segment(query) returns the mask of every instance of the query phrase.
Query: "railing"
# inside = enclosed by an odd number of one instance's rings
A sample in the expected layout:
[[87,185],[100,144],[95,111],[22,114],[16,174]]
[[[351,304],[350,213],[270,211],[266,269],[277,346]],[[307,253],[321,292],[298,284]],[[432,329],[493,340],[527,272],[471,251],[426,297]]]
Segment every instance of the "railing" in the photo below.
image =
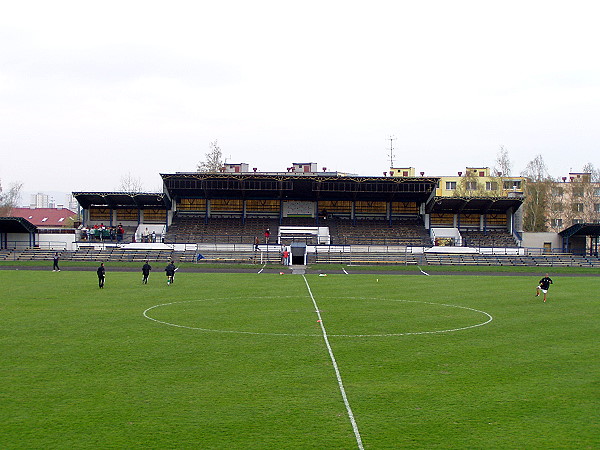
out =
[[32,247],[30,240],[12,240],[5,242],[6,246],[2,249],[13,250],[22,250],[30,248],[36,248],[50,250],[54,250],[59,251],[66,250],[68,246],[67,242],[55,241],[39,241]]
[[387,246],[383,245],[363,246],[338,246],[333,245],[316,247],[314,253],[308,253],[308,259],[310,263],[327,263],[356,264],[391,264],[412,265],[424,263],[424,254],[413,252],[413,248],[409,246]]
[[370,236],[331,236],[331,245],[365,245],[402,246],[431,246],[430,240],[427,238],[411,237],[392,237]]
[[[450,253],[424,252],[422,247],[375,246],[319,246],[309,249],[307,256],[307,263],[363,265],[389,264],[404,265],[478,265],[501,266],[562,267],[593,267],[600,268],[600,258],[591,256],[583,256],[566,253],[545,253],[543,248],[511,249],[496,249],[478,253]],[[74,251],[35,247],[0,250],[0,260],[7,261],[30,260],[51,260],[54,252],[58,251],[62,260],[85,261],[107,260],[138,261],[142,259],[156,260],[174,259],[179,261],[204,263],[209,262],[236,263],[250,262],[257,264],[281,262],[281,245],[260,244],[256,250],[253,244],[201,244],[187,251],[139,249],[128,249],[111,246],[101,250],[82,249]],[[197,254],[203,254],[203,259],[197,260]]]
[[[197,243],[217,244],[221,243],[228,244],[253,244],[257,236],[253,235],[233,235],[186,233],[184,234],[166,235],[163,242],[166,244]],[[270,236],[270,243],[274,243],[276,240],[276,236]],[[260,243],[264,243],[264,236],[258,236]]]

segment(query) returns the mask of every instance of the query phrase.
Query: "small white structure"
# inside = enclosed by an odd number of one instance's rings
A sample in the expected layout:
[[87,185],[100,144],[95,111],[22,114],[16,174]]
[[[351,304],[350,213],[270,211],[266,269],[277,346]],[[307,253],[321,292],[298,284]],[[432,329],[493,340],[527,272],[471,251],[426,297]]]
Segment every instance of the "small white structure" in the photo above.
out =
[[317,245],[330,245],[330,240],[329,227],[303,227],[281,226],[278,231],[278,238],[277,242],[280,243],[282,238],[311,238],[316,237]]

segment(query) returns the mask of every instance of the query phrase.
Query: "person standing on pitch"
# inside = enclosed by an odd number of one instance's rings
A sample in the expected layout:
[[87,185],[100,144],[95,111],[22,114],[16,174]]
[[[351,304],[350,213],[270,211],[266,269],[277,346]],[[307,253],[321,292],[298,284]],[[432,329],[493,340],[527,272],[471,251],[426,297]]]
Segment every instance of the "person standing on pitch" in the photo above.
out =
[[103,288],[104,287],[105,277],[105,268],[103,263],[101,263],[97,270],[97,274],[98,278],[99,288]]
[[544,277],[540,280],[538,285],[536,289],[536,297],[540,295],[540,290],[544,294],[543,297],[543,302],[546,302],[546,298],[548,290],[550,286],[553,282],[551,278],[550,279],[547,272]]
[[152,268],[151,267],[148,262],[149,261],[146,261],[142,268],[143,278],[143,284],[147,284],[148,280],[149,274]]
[[165,270],[167,278],[167,284],[169,285],[173,283],[174,282],[174,278],[175,272],[177,269],[175,266],[174,261],[172,261],[166,266]]
[[59,255],[57,251],[54,255],[53,260],[53,272],[56,271],[60,271],[59,264]]

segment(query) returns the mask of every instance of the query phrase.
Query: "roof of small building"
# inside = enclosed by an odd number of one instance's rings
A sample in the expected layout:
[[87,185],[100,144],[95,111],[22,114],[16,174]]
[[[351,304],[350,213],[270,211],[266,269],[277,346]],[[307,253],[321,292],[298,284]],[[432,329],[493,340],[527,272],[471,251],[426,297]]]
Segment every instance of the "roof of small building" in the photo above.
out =
[[32,224],[39,227],[61,227],[65,226],[65,222],[67,219],[77,215],[78,214],[66,208],[13,208],[11,212],[11,217],[20,217],[25,219]]

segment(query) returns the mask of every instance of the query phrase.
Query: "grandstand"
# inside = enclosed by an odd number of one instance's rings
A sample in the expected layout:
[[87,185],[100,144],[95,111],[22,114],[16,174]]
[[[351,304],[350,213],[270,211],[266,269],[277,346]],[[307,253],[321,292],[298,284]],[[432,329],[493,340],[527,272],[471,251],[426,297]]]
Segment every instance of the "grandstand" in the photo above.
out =
[[101,223],[113,225],[118,222],[130,227],[142,227],[162,222],[167,230],[162,241],[169,244],[188,243],[253,243],[256,238],[262,238],[266,229],[271,231],[269,243],[288,245],[293,241],[301,240],[310,245],[321,245],[315,228],[326,228],[325,236],[329,236],[329,245],[383,245],[432,246],[430,227],[457,227],[472,234],[474,245],[497,245],[491,236],[504,238],[498,245],[518,246],[514,235],[513,216],[522,203],[522,198],[488,198],[477,201],[472,198],[439,198],[434,195],[439,178],[423,177],[365,177],[342,175],[336,173],[292,172],[283,173],[187,173],[163,174],[164,194],[132,194],[130,199],[120,193],[73,193],[84,209],[84,225],[90,227]]
[[[282,249],[298,242],[306,245],[306,262],[413,264],[532,265],[586,265],[585,261],[561,255],[554,259],[533,260],[532,254],[522,247],[517,227],[523,196],[516,192],[497,197],[438,196],[440,177],[396,176],[367,177],[327,172],[316,172],[312,167],[278,173],[238,172],[161,174],[164,189],[162,193],[80,192],[73,193],[82,207],[82,224],[71,252],[63,255],[62,259],[118,261],[168,260],[211,262],[277,262]],[[91,238],[82,231],[101,224],[107,227],[123,226],[127,232],[122,242],[104,236]],[[18,251],[0,256],[9,259],[46,259],[48,255],[34,249]],[[144,229],[156,230],[159,238],[154,242],[139,242]],[[35,232],[26,227],[31,242],[36,238]],[[271,234],[265,239],[267,228]],[[573,242],[577,236],[568,236]]]

